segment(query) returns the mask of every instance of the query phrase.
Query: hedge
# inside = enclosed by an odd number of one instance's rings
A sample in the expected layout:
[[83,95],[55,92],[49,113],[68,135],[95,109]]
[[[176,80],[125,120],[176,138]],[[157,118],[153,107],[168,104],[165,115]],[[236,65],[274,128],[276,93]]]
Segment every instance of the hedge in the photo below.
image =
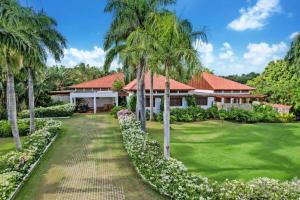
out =
[[[21,119],[17,121],[19,131],[19,135],[21,136],[25,136],[29,133],[30,129],[30,123],[29,119]],[[12,137],[12,134],[10,125],[8,121],[7,120],[3,120],[1,121],[0,122],[0,138],[3,137]],[[36,130],[37,130],[41,129],[44,125],[45,121],[44,120],[36,119],[35,122]]]
[[23,151],[11,151],[4,155],[0,156],[0,200],[4,200],[8,199],[22,181],[23,177],[27,174],[32,164],[34,164],[36,160],[38,160],[47,146],[51,141],[56,134],[60,131],[61,122],[52,120],[43,120],[44,127],[38,130],[26,138],[23,143]]
[[[47,107],[43,107],[35,108],[35,117],[39,118],[56,117],[65,117],[70,116],[74,113],[76,106],[73,104],[63,104],[65,105],[60,105]],[[17,115],[21,118],[29,118],[29,110],[25,110],[21,112]]]
[[164,158],[162,151],[158,142],[147,137],[147,134],[140,129],[140,123],[135,119],[134,115],[127,110],[118,112],[118,117],[123,139],[124,145],[137,171],[144,180],[162,194],[174,199],[198,200],[199,199],[218,199],[222,200],[233,199],[272,199],[276,200],[287,199],[300,199],[300,181],[298,180],[287,181],[281,182],[277,180],[266,178],[260,178],[247,182],[238,181],[236,180],[220,182],[210,180],[204,177],[200,177],[190,174],[185,166],[178,160],[171,158],[168,160]]
[[[245,110],[244,109],[232,108],[228,110],[223,110],[225,109],[218,110],[218,108],[214,106],[206,110],[203,109],[198,106],[192,106],[185,108],[175,108],[171,109],[170,116],[171,123],[176,122],[174,121],[181,122],[186,122],[199,121],[211,119],[222,120],[226,120],[246,123],[267,122],[290,122],[295,121],[295,115],[291,114],[280,114],[275,111],[272,107],[268,106],[255,106],[253,111]],[[162,113],[156,115],[156,121],[163,121]]]

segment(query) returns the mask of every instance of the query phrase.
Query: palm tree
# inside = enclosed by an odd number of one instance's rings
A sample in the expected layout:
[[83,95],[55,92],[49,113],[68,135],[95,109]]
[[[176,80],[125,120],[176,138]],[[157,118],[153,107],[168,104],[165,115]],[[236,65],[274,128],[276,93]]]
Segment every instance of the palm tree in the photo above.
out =
[[38,41],[38,33],[30,31],[31,27],[27,20],[28,12],[19,5],[17,1],[13,0],[2,0],[0,3],[0,40],[1,48],[0,46],[1,67],[6,71],[7,75],[7,105],[8,119],[11,126],[12,132],[16,145],[17,151],[22,149],[17,123],[16,98],[15,92],[14,73],[23,66],[23,57],[29,56],[36,55],[36,52],[40,51]]
[[175,68],[180,65],[185,65],[192,69],[200,65],[197,53],[193,46],[193,40],[199,37],[204,40],[206,40],[206,35],[203,31],[197,32],[193,32],[191,24],[186,20],[179,20],[174,13],[163,13],[161,14],[155,15],[155,23],[152,28],[154,30],[162,34],[158,37],[156,39],[158,43],[158,48],[153,56],[159,61],[163,64],[166,78],[165,86],[164,103],[164,154],[166,159],[170,159],[170,72]]
[[40,52],[37,52],[38,56],[29,56],[24,58],[28,74],[28,98],[29,102],[30,124],[30,133],[33,133],[35,131],[34,100],[33,80],[32,75],[32,69],[37,69],[35,68],[43,67],[45,62],[46,57],[44,48],[51,54],[56,61],[59,61],[63,54],[63,50],[66,46],[66,42],[64,37],[55,29],[57,25],[54,19],[48,17],[45,13],[41,12],[36,13],[31,9],[27,7],[28,17],[28,21],[31,25],[31,31],[37,32],[39,41],[38,42],[40,46],[39,48]]
[[[138,29],[145,29],[145,22],[151,12],[157,11],[160,8],[167,5],[172,4],[176,2],[176,0],[108,0],[105,10],[107,12],[112,12],[114,15],[114,17],[109,30],[105,38],[104,47],[108,51],[104,67],[107,71],[110,65],[113,60],[120,52],[124,50],[126,46],[125,44],[128,37],[132,32]],[[136,69],[137,89],[137,107],[136,111],[137,119],[140,120],[142,129],[145,130],[145,118],[144,81],[144,77],[146,69],[146,64],[145,57],[141,56],[138,61],[138,64],[135,65]]]

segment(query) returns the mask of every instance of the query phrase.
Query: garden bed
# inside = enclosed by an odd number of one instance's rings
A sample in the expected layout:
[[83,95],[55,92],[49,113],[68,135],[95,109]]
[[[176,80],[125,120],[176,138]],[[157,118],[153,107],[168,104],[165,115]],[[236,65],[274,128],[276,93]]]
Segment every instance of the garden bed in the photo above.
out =
[[44,127],[30,135],[24,140],[23,145],[23,151],[11,151],[0,157],[0,200],[5,200],[12,197],[34,167],[46,150],[50,145],[60,130],[61,122],[52,120],[44,120]]
[[172,158],[168,160],[163,157],[161,148],[158,142],[147,137],[147,134],[140,129],[140,124],[136,120],[133,114],[125,110],[118,112],[118,117],[123,138],[124,145],[134,165],[138,169],[137,171],[146,181],[157,189],[160,193],[168,196],[173,199],[279,199],[299,199],[300,195],[300,180],[282,181],[266,178],[259,178],[246,182],[234,180],[221,182],[210,180],[204,177],[201,177],[190,174],[185,166],[180,162]]

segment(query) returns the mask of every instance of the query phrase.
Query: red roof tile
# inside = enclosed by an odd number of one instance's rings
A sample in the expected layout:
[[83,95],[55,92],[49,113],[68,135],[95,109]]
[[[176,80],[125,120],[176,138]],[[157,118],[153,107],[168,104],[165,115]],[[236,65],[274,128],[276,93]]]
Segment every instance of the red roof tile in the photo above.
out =
[[104,88],[108,88],[112,89],[113,85],[113,84],[116,80],[120,80],[124,82],[124,74],[121,72],[117,73],[116,73],[109,75],[96,79],[84,82],[79,84],[74,84],[76,85],[69,86],[69,88],[78,89],[90,89],[95,88],[93,89]]
[[206,72],[202,72],[204,73],[197,75],[192,78],[188,84],[191,86],[197,88],[195,89],[212,90],[254,90],[255,88],[236,82],[231,80],[216,76],[212,74]]
[[279,104],[265,103],[265,105],[268,105],[273,107],[274,108],[281,108],[286,109],[290,109],[293,107],[291,105]]
[[[170,90],[181,90],[188,91],[196,89],[190,86],[179,82],[172,79],[170,79]],[[165,85],[166,77],[161,75],[155,74],[154,77],[154,82],[153,89],[156,90],[165,90]],[[137,90],[137,83],[136,79],[132,81],[123,88],[124,90],[133,91]],[[147,72],[145,75],[145,90],[150,90],[150,73]]]

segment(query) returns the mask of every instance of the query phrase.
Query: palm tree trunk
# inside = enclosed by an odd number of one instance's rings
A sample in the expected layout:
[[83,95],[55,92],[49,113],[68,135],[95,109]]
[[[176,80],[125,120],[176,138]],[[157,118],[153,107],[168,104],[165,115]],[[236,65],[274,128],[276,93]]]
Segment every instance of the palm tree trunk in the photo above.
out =
[[140,121],[142,130],[145,131],[146,124],[145,107],[145,85],[144,81],[145,75],[145,64],[144,59],[141,59],[140,64],[137,70],[137,112],[136,110],[137,119]]
[[34,98],[33,83],[32,74],[32,70],[29,66],[28,71],[28,91],[29,105],[30,121],[30,133],[33,133],[35,130],[35,123],[34,119],[35,121],[34,104]]
[[151,73],[150,76],[150,121],[153,121],[154,117],[153,116],[153,111],[154,113],[153,108],[153,91],[154,79],[153,81],[154,76],[153,78],[154,74],[152,70],[150,73]]
[[166,80],[165,85],[164,104],[164,155],[166,159],[169,159],[170,157],[170,87],[169,72],[169,68],[170,67],[166,66],[166,72],[165,70]]
[[16,144],[16,149],[18,150],[22,150],[22,147],[19,135],[19,132],[17,122],[16,102],[15,91],[14,80],[14,76],[12,72],[10,67],[8,67],[7,78],[7,105],[8,119],[11,127],[12,133],[13,136]]

